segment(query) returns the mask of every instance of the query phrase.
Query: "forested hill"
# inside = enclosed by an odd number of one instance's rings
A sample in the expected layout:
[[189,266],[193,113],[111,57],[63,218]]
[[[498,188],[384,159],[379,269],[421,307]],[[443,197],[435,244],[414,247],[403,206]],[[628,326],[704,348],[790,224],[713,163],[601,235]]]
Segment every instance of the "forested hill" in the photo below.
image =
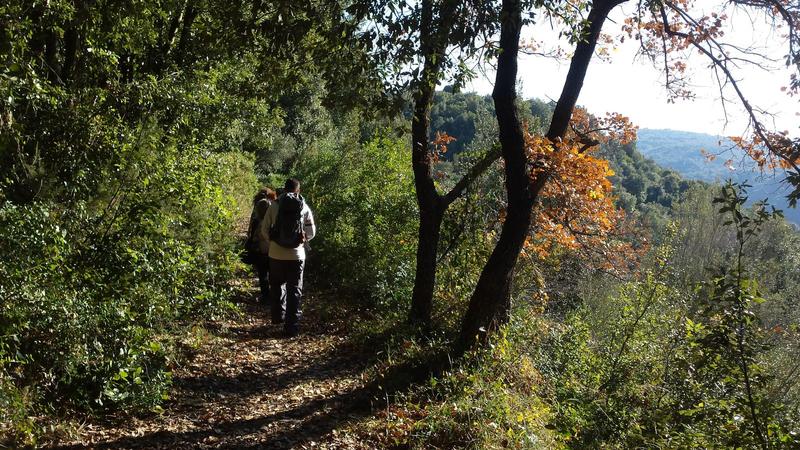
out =
[[[756,170],[753,162],[747,159],[743,153],[734,149],[731,141],[725,138],[708,134],[664,129],[639,129],[637,147],[639,152],[663,166],[674,170],[689,179],[711,182],[723,182],[729,178],[739,182],[746,181],[753,186],[750,191],[752,199],[757,200],[768,198],[770,203],[783,210],[787,220],[800,225],[800,210],[789,208],[785,197],[789,188],[781,184],[782,176],[762,175]],[[718,156],[712,160],[703,155],[702,151]],[[726,167],[726,162],[730,162],[730,167]]]
[[[637,143],[625,146],[607,146],[601,151],[617,174],[612,178],[622,206],[629,210],[637,205],[641,208],[646,204],[659,204],[668,208],[689,185],[687,179],[713,183],[723,183],[728,179],[751,184],[750,197],[753,201],[767,198],[776,208],[783,209],[787,220],[800,225],[800,210],[789,208],[786,199],[788,191],[780,176],[763,176],[755,170],[753,162],[746,159],[741,151],[732,150],[733,144],[728,139],[706,134],[672,130],[639,129]],[[494,107],[491,97],[470,93],[453,93],[448,88],[438,93],[431,114],[431,130],[444,132],[456,138],[448,147],[448,158],[452,159],[463,150],[485,148],[487,139],[494,137]],[[533,126],[545,124],[550,114],[550,105],[538,99],[530,99],[523,102],[523,116]],[[711,162],[701,150],[718,156]],[[732,169],[726,166],[729,159]]]

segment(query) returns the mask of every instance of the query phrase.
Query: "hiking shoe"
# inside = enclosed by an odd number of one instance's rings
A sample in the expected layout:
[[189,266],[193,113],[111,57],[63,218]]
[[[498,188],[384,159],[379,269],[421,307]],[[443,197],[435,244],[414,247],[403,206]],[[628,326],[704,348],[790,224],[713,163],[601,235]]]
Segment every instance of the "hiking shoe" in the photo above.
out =
[[287,338],[290,338],[295,337],[299,335],[299,330],[297,329],[284,329],[283,332],[283,336]]

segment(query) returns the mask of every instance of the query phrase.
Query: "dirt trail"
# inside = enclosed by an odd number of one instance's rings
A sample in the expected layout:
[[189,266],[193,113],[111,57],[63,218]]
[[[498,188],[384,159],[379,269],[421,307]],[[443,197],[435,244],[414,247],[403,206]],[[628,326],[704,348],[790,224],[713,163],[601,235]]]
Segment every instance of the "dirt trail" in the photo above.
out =
[[257,448],[274,449],[297,448],[359,448],[363,445],[332,432],[350,421],[369,413],[369,405],[372,394],[362,376],[369,356],[354,350],[335,327],[320,320],[313,294],[304,301],[304,328],[300,337],[282,338],[280,325],[270,325],[265,307],[254,303],[257,293],[254,285],[243,291],[243,317],[213,323],[213,336],[186,365],[175,370],[172,397],[164,406],[164,413],[140,418],[113,418],[103,423],[89,423],[82,427],[80,440],[58,448]]

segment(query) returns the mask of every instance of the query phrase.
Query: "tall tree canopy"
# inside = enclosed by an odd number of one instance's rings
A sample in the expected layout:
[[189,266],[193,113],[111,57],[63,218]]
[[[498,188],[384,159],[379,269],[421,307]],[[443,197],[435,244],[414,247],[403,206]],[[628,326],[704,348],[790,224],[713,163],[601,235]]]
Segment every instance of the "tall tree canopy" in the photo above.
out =
[[[91,135],[103,126],[91,121],[112,120],[121,126],[133,126],[154,118],[171,134],[208,142],[216,139],[220,148],[229,146],[220,124],[240,123],[246,133],[246,144],[257,146],[270,122],[280,118],[279,99],[304,83],[323,81],[328,87],[324,102],[327,106],[382,106],[387,103],[376,68],[356,31],[357,24],[336,2],[231,2],[201,1],[131,2],[61,0],[53,1],[10,1],[0,7],[2,64],[0,116],[3,193],[10,199],[29,200],[55,190],[55,185],[71,185],[84,163],[93,164],[110,153],[102,147],[114,143]],[[197,135],[200,128],[218,135]]]

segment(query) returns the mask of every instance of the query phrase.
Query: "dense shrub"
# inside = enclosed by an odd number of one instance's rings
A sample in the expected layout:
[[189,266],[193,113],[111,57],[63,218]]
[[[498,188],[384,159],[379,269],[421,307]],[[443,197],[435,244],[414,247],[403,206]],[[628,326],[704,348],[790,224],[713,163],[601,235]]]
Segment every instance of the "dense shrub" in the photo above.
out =
[[362,144],[351,141],[338,148],[321,149],[318,154],[301,161],[298,171],[303,181],[303,192],[314,210],[319,229],[319,236],[311,243],[319,270],[328,281],[352,294],[366,305],[383,305],[399,311],[408,300],[413,282],[416,238],[416,224],[418,216],[411,172],[407,159],[407,144],[405,139],[383,135],[379,135]]
[[[760,238],[763,233],[782,233],[765,208],[744,209],[743,195],[728,188],[720,208],[699,202],[688,224],[674,223],[665,231],[665,243],[653,250],[633,279],[619,280],[581,275],[572,292],[581,300],[572,309],[550,308],[548,297],[539,295],[540,302],[519,301],[509,324],[493,336],[487,347],[467,356],[453,370],[405,396],[397,407],[389,408],[372,430],[388,445],[407,445],[413,448],[795,448],[800,445],[797,415],[798,378],[796,371],[797,324],[782,290],[793,285],[782,278],[794,269],[772,259],[795,246],[793,239]],[[723,238],[713,236],[703,253],[687,260],[687,251],[702,230],[694,225],[713,219],[702,214],[721,215],[720,228],[704,227],[707,235],[725,231]],[[754,277],[766,278],[774,292],[764,291]],[[703,258],[717,265],[712,271],[701,271]],[[687,274],[699,281],[687,283]],[[681,268],[702,272],[686,274]],[[788,312],[778,318],[775,310]]]
[[186,320],[228,310],[226,283],[235,268],[233,228],[239,206],[231,193],[254,187],[253,160],[240,154],[204,154],[198,148],[167,145],[155,152],[123,146],[121,158],[126,166],[107,169],[115,173],[102,182],[99,195],[67,208],[55,202],[5,203],[0,206],[0,348],[0,402],[17,406],[8,418],[20,433],[30,433],[28,417],[37,413],[70,409],[95,410],[113,407],[152,408],[165,399],[173,355],[169,335],[164,333]]

